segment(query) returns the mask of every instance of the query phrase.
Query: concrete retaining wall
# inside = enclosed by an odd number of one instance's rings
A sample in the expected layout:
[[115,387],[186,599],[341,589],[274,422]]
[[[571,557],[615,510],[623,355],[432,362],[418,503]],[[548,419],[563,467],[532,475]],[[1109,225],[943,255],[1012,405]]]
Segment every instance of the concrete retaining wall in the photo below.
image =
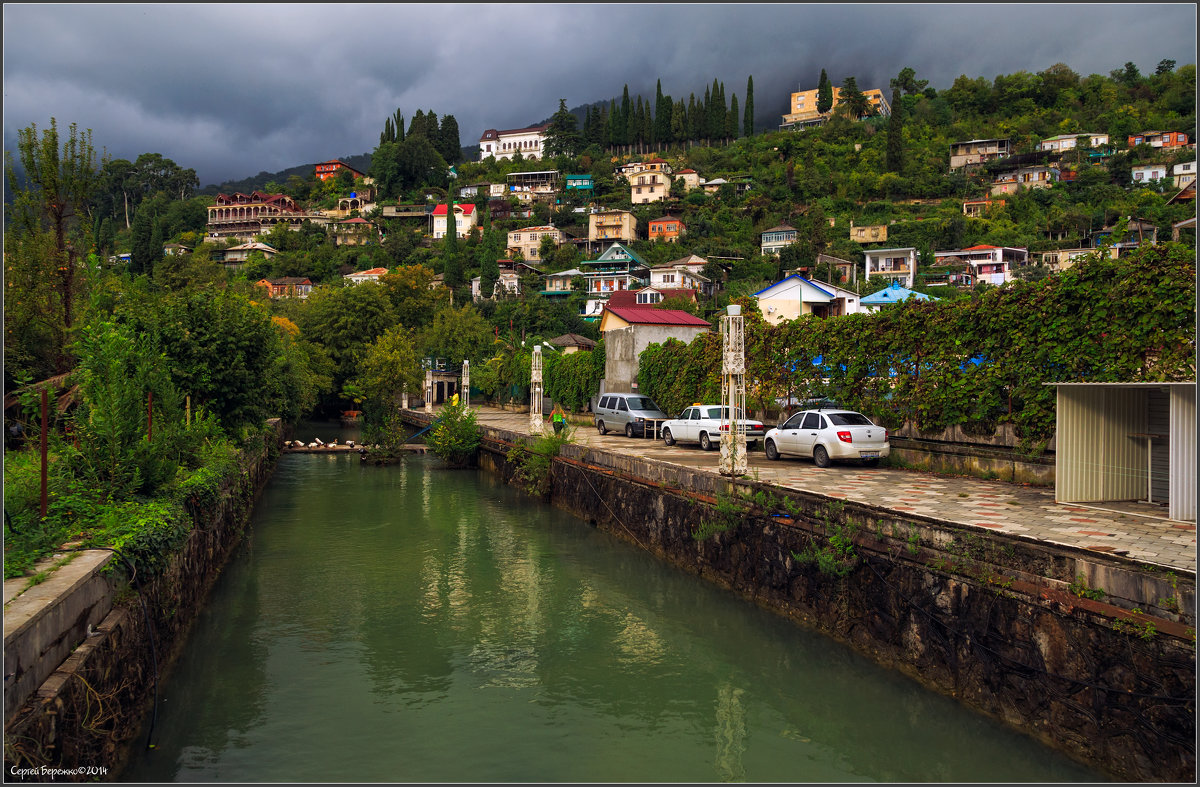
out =
[[[1126,780],[1193,781],[1195,774],[1195,657],[1194,576],[1171,578],[1151,567],[1114,560],[1102,555],[826,498],[641,459],[568,445],[551,467],[552,502],[670,562],[848,644],[884,666],[901,671],[931,689],[949,695],[1116,778]],[[480,465],[508,479],[513,475],[505,456],[508,447],[529,437],[486,428]],[[1070,587],[1080,574],[1109,593],[1100,601],[1078,596]],[[848,573],[840,578],[820,568],[820,559],[842,559]],[[834,544],[852,544],[852,560]],[[694,534],[704,527],[715,532],[699,541]],[[738,513],[726,513],[738,501]]]
[[[137,589],[101,570],[113,560],[111,552],[87,552],[56,571],[50,579],[9,602],[6,588],[5,664],[19,666],[22,689],[32,682],[34,688],[15,698],[11,715],[6,690],[5,775],[20,769],[93,767],[106,772],[69,773],[55,779],[63,782],[118,778],[147,715],[152,713],[156,685],[177,655],[212,586],[241,537],[255,498],[274,468],[284,434],[280,423],[273,421],[273,436],[264,448],[244,458],[239,475],[227,481],[219,504],[212,509],[192,510],[193,527],[183,546],[160,575],[143,580]],[[10,633],[8,616],[15,607],[23,618]]]

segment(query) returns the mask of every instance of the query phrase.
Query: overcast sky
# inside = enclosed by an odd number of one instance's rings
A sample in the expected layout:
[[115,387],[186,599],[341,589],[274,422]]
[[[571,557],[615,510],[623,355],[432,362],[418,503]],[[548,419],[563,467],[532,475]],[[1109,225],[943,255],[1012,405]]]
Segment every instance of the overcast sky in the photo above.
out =
[[961,74],[989,79],[1022,70],[1036,72],[1062,61],[1080,74],[1107,73],[1130,61],[1149,74],[1162,59],[1196,63],[1196,6],[1192,4],[786,4],[542,4],[363,4],[5,4],[3,8],[4,148],[13,149],[17,129],[55,117],[61,129],[73,122],[93,130],[95,146],[120,159],[154,151],[197,171],[202,186],[374,150],[385,119],[399,107],[408,121],[417,109],[456,116],[463,146],[476,144],[483,129],[524,127],[550,117],[563,97],[569,107],[620,96],[624,87],[653,99],[656,79],[674,99],[702,93],[715,77],[744,106],[747,77],[753,75],[758,127],[778,125],[793,90],[814,88],[823,67],[835,84],[853,75],[861,88],[887,88],[888,80],[907,65],[940,90]]

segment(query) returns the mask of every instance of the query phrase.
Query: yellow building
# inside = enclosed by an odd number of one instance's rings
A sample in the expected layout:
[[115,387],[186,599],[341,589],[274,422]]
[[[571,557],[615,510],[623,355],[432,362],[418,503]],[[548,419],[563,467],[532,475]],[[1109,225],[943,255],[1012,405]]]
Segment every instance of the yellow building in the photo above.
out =
[[[830,112],[822,113],[817,111],[818,89],[802,91],[791,94],[790,113],[783,116],[783,122],[780,127],[781,130],[822,124],[841,101],[841,87],[832,87],[833,102]],[[879,116],[890,116],[890,105],[879,88],[862,91]]]
[[636,218],[631,212],[619,210],[613,210],[589,214],[589,242],[606,241],[631,242],[637,239],[636,234]]

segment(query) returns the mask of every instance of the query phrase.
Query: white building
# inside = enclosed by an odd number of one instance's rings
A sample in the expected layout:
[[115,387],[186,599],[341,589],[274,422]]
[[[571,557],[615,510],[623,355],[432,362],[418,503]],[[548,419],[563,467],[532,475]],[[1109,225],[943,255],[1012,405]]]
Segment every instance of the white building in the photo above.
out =
[[349,284],[359,284],[365,282],[373,281],[377,282],[383,276],[388,274],[388,268],[378,267],[367,270],[348,274],[343,277]]
[[[456,228],[456,235],[460,238],[465,238],[475,226],[477,218],[474,204],[454,204],[454,209]],[[446,235],[447,227],[448,208],[446,204],[438,204],[434,210],[432,217],[432,233],[434,239],[441,239]]]
[[1168,177],[1167,166],[1164,164],[1145,164],[1134,166],[1131,170],[1131,179],[1134,183],[1162,179]]
[[475,301],[484,298],[490,298],[506,293],[514,295],[519,295],[521,291],[519,274],[512,271],[501,271],[494,286],[493,291],[485,294],[481,290],[481,277],[477,276],[472,279],[471,284],[472,297]]
[[998,285],[1013,280],[1013,270],[1027,264],[1029,256],[1027,248],[1008,247],[998,247],[986,245],[977,245],[967,249],[935,252],[935,267],[959,263],[969,265],[976,280]]
[[1109,144],[1109,135],[1101,133],[1079,132],[1080,133],[1059,135],[1042,140],[1038,145],[1038,150],[1043,151],[1061,152],[1077,148],[1079,138],[1088,137],[1089,144],[1093,149]]
[[504,130],[489,129],[484,131],[480,139],[480,162],[490,157],[500,160],[513,158],[519,150],[523,158],[543,158],[548,124],[520,129]]
[[883,276],[900,283],[905,287],[910,289],[914,286],[917,263],[917,249],[913,247],[890,249],[876,249],[864,251],[866,277],[877,276]]
[[808,315],[813,315],[824,318],[867,311],[861,306],[857,294],[822,282],[815,282],[798,275],[792,275],[754,294],[765,321],[771,324],[776,324]]
[[1196,161],[1177,164],[1173,167],[1174,186],[1178,189],[1182,189],[1196,180]]

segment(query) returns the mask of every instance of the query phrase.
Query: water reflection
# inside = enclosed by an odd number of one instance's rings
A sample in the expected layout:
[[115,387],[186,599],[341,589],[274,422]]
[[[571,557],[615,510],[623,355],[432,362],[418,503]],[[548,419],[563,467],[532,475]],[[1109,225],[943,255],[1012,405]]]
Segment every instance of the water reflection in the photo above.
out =
[[527,498],[488,475],[444,469],[433,459],[414,457],[384,469],[339,456],[332,464],[286,455],[258,509],[248,546],[226,572],[171,683],[160,721],[164,742],[128,775],[139,780],[350,781],[1081,781],[1095,776],[1054,753],[824,639],[677,570],[610,536]]

